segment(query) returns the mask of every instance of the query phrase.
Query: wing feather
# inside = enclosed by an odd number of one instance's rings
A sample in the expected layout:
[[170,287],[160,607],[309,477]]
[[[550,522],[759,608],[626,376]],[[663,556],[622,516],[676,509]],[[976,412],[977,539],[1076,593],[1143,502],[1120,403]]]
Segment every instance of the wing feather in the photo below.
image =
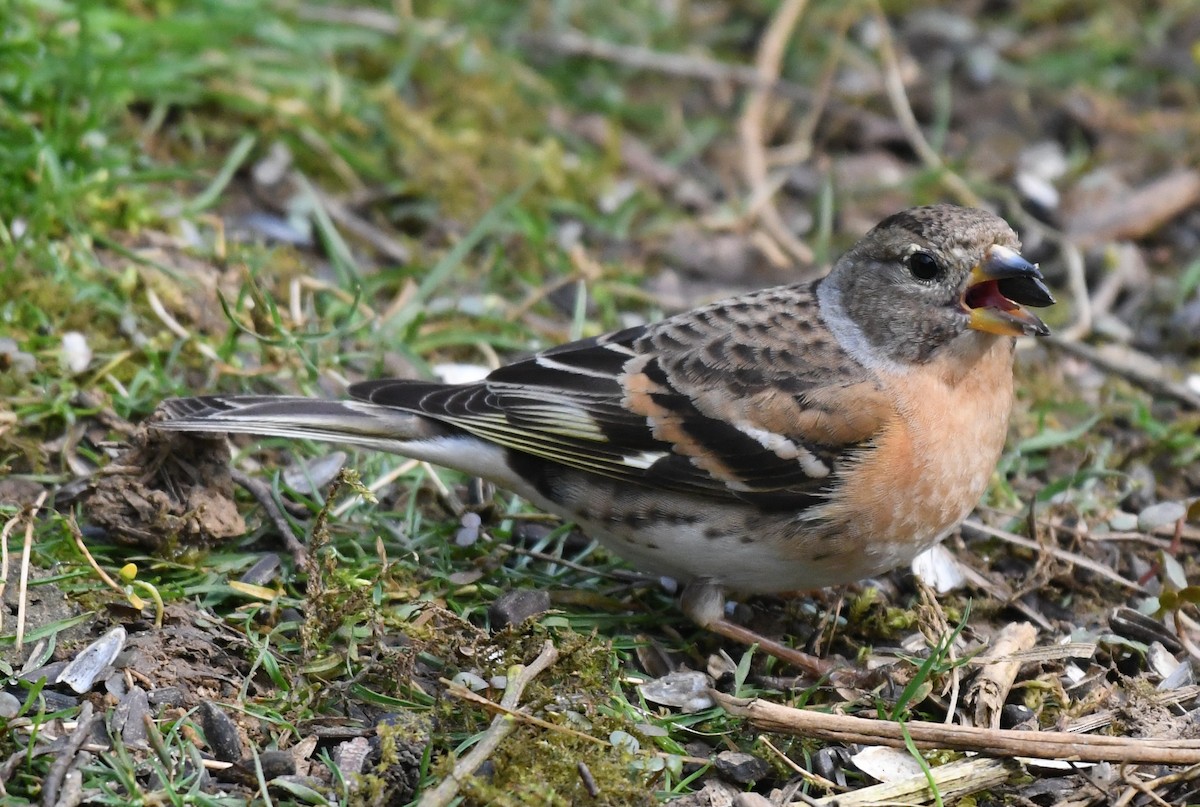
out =
[[868,449],[889,406],[870,374],[841,349],[820,323],[812,287],[782,287],[704,308],[657,323],[556,347],[494,371],[480,383],[454,386],[404,381],[364,382],[349,389],[354,397],[423,414],[511,450],[584,471],[655,488],[752,501],[764,507],[800,508],[820,502],[838,480],[838,468]]

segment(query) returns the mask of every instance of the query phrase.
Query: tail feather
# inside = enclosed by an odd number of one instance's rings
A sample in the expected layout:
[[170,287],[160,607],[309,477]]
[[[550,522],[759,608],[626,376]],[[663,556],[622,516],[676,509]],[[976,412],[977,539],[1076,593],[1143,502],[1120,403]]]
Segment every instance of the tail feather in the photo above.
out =
[[150,424],[161,430],[196,432],[238,433],[339,442],[402,454],[409,453],[412,443],[448,436],[451,428],[416,413],[359,401],[280,396],[203,396],[166,400],[159,406],[159,418]]

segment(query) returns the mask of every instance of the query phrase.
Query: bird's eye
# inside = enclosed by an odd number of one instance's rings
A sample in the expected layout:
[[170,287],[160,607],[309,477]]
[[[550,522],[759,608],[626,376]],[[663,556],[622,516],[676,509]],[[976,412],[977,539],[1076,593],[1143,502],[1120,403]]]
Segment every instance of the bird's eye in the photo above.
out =
[[914,278],[924,281],[931,281],[939,277],[942,273],[942,268],[936,259],[929,252],[917,251],[907,256],[906,261],[907,267]]

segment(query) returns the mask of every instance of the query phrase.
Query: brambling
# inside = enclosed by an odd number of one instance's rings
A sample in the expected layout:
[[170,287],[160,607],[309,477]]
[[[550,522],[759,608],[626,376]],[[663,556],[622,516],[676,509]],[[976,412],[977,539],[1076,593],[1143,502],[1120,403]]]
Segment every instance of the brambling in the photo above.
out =
[[820,674],[827,664],[725,619],[724,592],[767,593],[840,585],[896,568],[946,537],[977,504],[1002,452],[1012,400],[1014,336],[1048,334],[1045,324],[1025,307],[1054,304],[1037,266],[1020,257],[1018,237],[1003,219],[982,210],[940,205],[914,208],[889,216],[842,256],[824,279],[745,294],[649,324],[563,345],[499,368],[477,383],[452,385],[414,380],[375,380],[350,385],[348,401],[274,396],[208,396],[165,401],[156,428],[181,431],[246,433],[336,441],[400,454],[482,477],[575,524],[634,566],[684,582],[683,610],[701,625]]

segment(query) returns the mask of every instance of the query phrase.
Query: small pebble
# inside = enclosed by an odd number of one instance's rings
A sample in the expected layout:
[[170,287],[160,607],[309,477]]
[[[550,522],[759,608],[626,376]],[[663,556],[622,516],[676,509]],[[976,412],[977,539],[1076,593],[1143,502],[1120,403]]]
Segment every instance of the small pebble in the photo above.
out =
[[1186,516],[1187,510],[1183,502],[1165,501],[1147,507],[1138,514],[1138,529],[1144,531],[1150,531],[1159,527],[1173,524]]
[[457,674],[452,678],[453,682],[476,692],[488,689],[488,682],[480,676],[471,672],[464,671]]
[[16,717],[20,710],[22,703],[20,700],[10,693],[5,691],[0,691],[0,718],[9,719]]
[[546,612],[551,606],[549,593],[539,589],[516,589],[504,593],[495,600],[488,609],[489,620],[493,630],[498,630],[519,625],[528,619]]
[[20,350],[15,340],[7,337],[0,337],[0,370],[7,372],[11,371],[27,375],[36,369],[37,361],[33,355]]
[[251,585],[264,586],[276,579],[280,565],[280,559],[277,553],[267,553],[254,563],[251,568],[241,575],[238,581]]
[[109,694],[118,699],[124,698],[128,693],[125,676],[123,672],[113,669],[104,681],[105,691]]
[[334,761],[337,768],[343,775],[356,775],[362,772],[368,755],[371,749],[369,741],[363,737],[357,737],[350,740],[340,743],[334,751]]
[[112,719],[114,728],[118,728],[121,733],[122,740],[127,747],[146,747],[148,739],[145,717],[150,712],[147,692],[138,686],[133,686],[122,700],[116,709]]
[[22,672],[19,676],[20,680],[31,682],[36,682],[43,679],[46,683],[53,683],[58,681],[62,673],[69,664],[69,660],[61,660],[48,663],[35,669],[26,672]]
[[769,775],[771,771],[769,764],[763,760],[748,753],[731,751],[724,751],[716,755],[714,762],[715,767],[722,777],[738,784],[751,784]]
[[265,780],[270,781],[282,776],[288,776],[296,774],[296,764],[291,752],[280,750],[266,750],[259,753],[259,758]]
[[149,692],[147,696],[150,704],[156,706],[178,706],[183,704],[184,700],[184,693],[180,688],[173,686],[168,686],[155,689]]
[[639,685],[638,690],[646,700],[652,703],[679,708],[688,713],[699,711],[712,707],[713,702],[708,690],[712,685],[712,681],[705,673],[697,671],[679,670]]
[[462,547],[468,547],[474,545],[479,539],[482,520],[479,514],[474,512],[468,512],[463,514],[460,521],[461,526],[456,533],[455,538],[455,545]]

